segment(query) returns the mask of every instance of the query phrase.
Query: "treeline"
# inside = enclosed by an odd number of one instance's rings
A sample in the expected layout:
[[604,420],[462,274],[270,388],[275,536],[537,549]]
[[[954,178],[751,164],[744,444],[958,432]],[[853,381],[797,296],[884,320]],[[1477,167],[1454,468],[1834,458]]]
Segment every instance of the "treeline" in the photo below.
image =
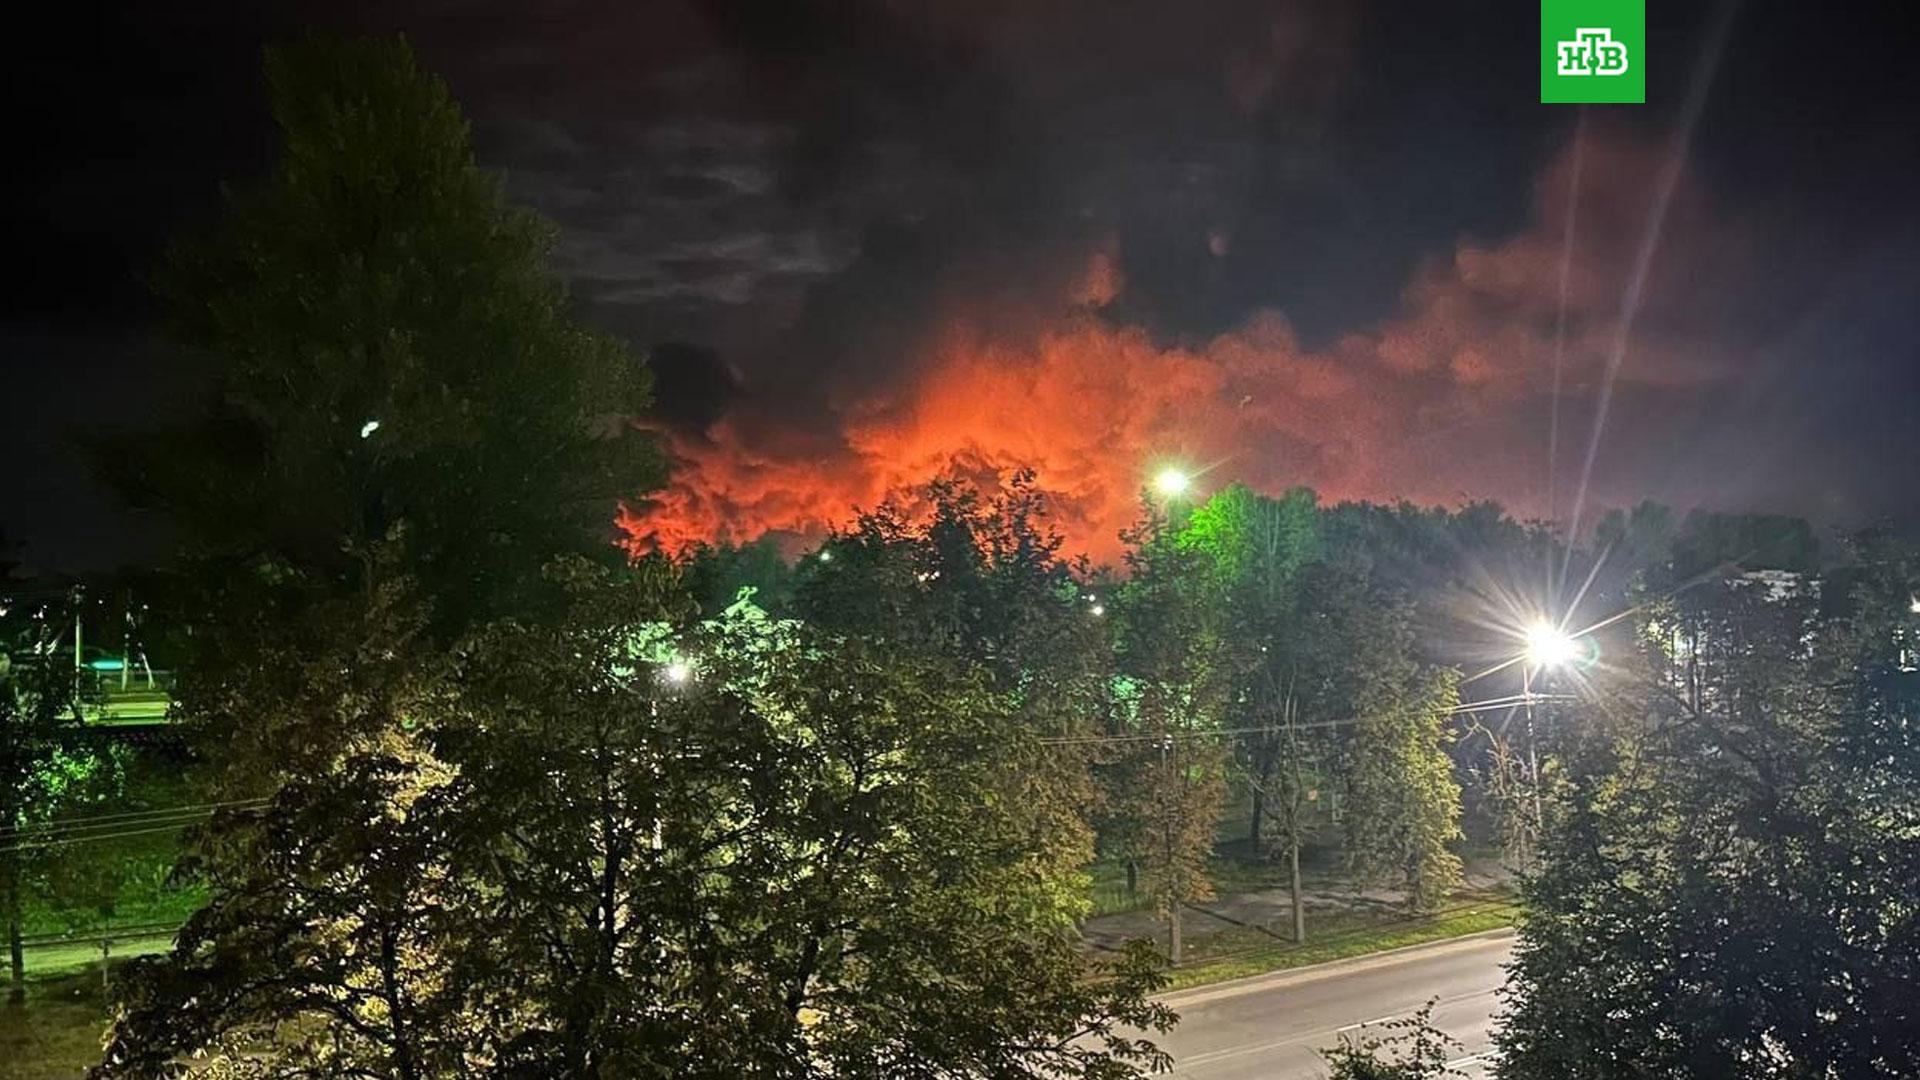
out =
[[[1335,826],[1331,806],[1341,807],[1334,842],[1353,881],[1396,887],[1413,909],[1431,909],[1459,883],[1460,791],[1448,752],[1455,674],[1422,658],[1410,591],[1381,582],[1380,557],[1350,537],[1378,521],[1373,507],[1321,508],[1310,490],[1268,498],[1236,485],[1198,502],[1146,496],[1120,572],[1097,570],[1066,558],[1031,475],[1015,475],[995,494],[944,480],[929,485],[913,514],[884,505],[790,564],[765,546],[697,551],[686,561],[685,578],[710,610],[741,595],[836,634],[873,641],[894,653],[965,661],[1018,703],[1023,724],[1051,750],[1030,798],[1047,807],[1065,866],[1083,867],[1096,852],[1124,861],[1167,924],[1169,958],[1180,961],[1180,908],[1213,896],[1207,868],[1230,798],[1250,805],[1249,832],[1255,851],[1290,867],[1295,935],[1306,935],[1299,855],[1312,836]],[[1475,558],[1450,527],[1473,518],[1410,512],[1389,520],[1439,528],[1456,557]],[[1535,535],[1507,521],[1504,537],[1529,544]]]

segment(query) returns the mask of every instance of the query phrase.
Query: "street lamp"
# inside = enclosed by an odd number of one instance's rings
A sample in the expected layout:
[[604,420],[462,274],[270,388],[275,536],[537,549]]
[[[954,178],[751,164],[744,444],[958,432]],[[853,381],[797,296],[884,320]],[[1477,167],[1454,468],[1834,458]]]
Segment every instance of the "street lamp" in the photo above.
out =
[[1525,653],[1525,662],[1533,668],[1540,669],[1559,667],[1572,662],[1578,655],[1579,649],[1574,639],[1552,624],[1543,621],[1532,624],[1524,633]]
[[1182,470],[1176,467],[1168,466],[1160,470],[1153,479],[1154,489],[1162,496],[1168,498],[1176,498],[1186,493],[1191,485],[1191,478]]
[[663,677],[669,684],[677,686],[685,685],[691,680],[693,672],[690,664],[683,660],[673,660],[666,665],[662,672]]
[[1571,665],[1580,657],[1581,648],[1575,639],[1551,621],[1542,618],[1528,625],[1522,633],[1523,651],[1520,657],[1527,754],[1528,781],[1533,822],[1533,837],[1524,850],[1523,857],[1529,864],[1538,857],[1534,847],[1544,832],[1544,815],[1535,710],[1537,697],[1533,684],[1534,678]]

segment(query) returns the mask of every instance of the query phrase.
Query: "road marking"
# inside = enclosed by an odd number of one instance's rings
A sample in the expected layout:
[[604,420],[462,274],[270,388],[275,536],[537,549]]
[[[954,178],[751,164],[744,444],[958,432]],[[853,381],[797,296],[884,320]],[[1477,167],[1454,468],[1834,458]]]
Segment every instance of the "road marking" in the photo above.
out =
[[1336,1029],[1336,1033],[1343,1033],[1371,1026],[1386,1024],[1396,1019],[1399,1014],[1391,1014],[1386,1016],[1365,1020]]

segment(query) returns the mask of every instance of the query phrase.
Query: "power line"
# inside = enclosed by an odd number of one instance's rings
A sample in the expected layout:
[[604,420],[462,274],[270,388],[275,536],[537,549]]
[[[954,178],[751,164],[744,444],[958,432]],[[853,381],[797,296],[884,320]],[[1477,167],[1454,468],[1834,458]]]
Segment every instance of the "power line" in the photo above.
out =
[[44,840],[30,840],[0,847],[0,853],[7,853],[56,847],[85,842],[119,839],[132,836],[151,834],[176,830],[194,823],[197,818],[187,818],[161,825],[112,833],[103,833]]
[[[1339,728],[1367,722],[1370,717],[1354,717],[1343,719],[1302,723],[1290,725],[1263,725],[1233,728],[1197,729],[1149,733],[1145,732],[1095,736],[1070,736],[1040,739],[1041,745],[1086,745],[1116,743],[1153,742],[1186,738],[1208,738],[1231,735]],[[1459,705],[1441,712],[1445,716],[1462,715],[1515,707],[1530,701],[1573,700],[1575,695],[1516,694],[1507,697]]]
[[0,827],[0,842],[32,836],[55,835],[141,824],[155,820],[183,815],[203,816],[222,808],[253,808],[271,801],[266,796],[246,799],[179,805],[149,810],[65,818],[13,827]]
[[1365,718],[1354,718],[1344,720],[1326,721],[1286,726],[1259,726],[1217,729],[1204,729],[1155,733],[1133,733],[1104,736],[1061,737],[1039,740],[1046,745],[1069,745],[1128,742],[1155,742],[1167,739],[1186,738],[1203,738],[1229,735],[1344,726],[1362,722]]
[[18,830],[6,830],[0,836],[0,854],[46,849],[87,842],[119,840],[130,837],[171,832],[208,820],[216,810],[227,808],[255,809],[269,802],[265,798],[190,805],[139,814],[101,815],[85,824],[66,822]]

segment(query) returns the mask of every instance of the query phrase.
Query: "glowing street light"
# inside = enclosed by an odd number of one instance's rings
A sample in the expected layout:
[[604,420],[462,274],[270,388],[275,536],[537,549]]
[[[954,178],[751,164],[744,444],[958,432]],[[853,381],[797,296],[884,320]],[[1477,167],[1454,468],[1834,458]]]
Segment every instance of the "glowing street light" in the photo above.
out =
[[1156,474],[1153,480],[1154,489],[1163,497],[1172,498],[1179,497],[1187,492],[1191,484],[1191,479],[1183,470],[1170,466],[1162,469]]
[[691,665],[683,660],[673,660],[666,665],[662,673],[665,680],[671,685],[682,686],[686,684],[692,679],[693,673]]
[[1910,599],[1910,605],[1909,609],[1912,614],[1920,614],[1920,597],[1915,597]]
[[1559,667],[1571,663],[1579,656],[1579,648],[1576,642],[1562,630],[1548,623],[1540,622],[1529,627],[1525,633],[1525,660],[1531,666],[1538,669]]

